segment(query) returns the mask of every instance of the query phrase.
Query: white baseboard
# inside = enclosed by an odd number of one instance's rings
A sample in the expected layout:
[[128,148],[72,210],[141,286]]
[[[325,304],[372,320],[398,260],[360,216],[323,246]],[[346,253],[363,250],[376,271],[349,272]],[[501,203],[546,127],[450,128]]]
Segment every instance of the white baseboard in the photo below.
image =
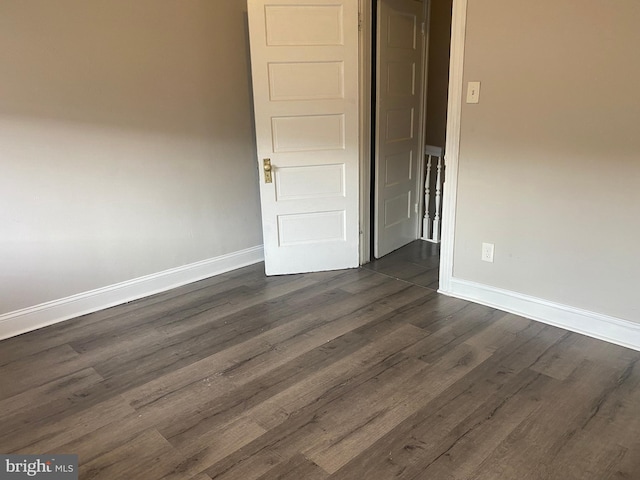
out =
[[66,320],[124,303],[151,295],[259,262],[264,260],[264,253],[262,245],[167,270],[56,300],[0,315],[0,339],[4,339]]
[[438,291],[443,294],[467,300],[516,314],[524,317],[629,348],[640,351],[640,324],[617,318],[552,302],[538,298],[490,286],[460,279],[450,278],[450,291]]

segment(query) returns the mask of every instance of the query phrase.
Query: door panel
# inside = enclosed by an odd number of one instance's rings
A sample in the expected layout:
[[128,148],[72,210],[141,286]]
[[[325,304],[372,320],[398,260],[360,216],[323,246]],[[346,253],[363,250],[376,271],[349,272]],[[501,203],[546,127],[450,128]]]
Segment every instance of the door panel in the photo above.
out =
[[249,1],[255,4],[260,3],[265,15],[266,38],[268,46],[313,46],[344,45],[344,13],[343,2],[335,1],[330,3],[322,1],[316,2],[255,2]]
[[420,166],[422,137],[423,81],[422,77],[424,56],[421,26],[424,16],[423,4],[414,0],[379,0],[378,5],[377,47],[376,136],[375,179],[374,256],[378,258],[418,238],[419,216],[417,209],[419,202],[419,182],[418,175]]
[[[265,269],[268,275],[306,272],[355,267],[359,265],[358,245],[359,237],[358,208],[359,168],[358,135],[358,20],[357,1],[351,0],[248,0],[248,8],[256,132],[265,255]],[[264,159],[270,159],[273,183],[267,183],[263,166]]]
[[286,63],[269,63],[270,100],[275,101],[341,99],[344,98],[344,74],[342,62],[326,62]]
[[341,196],[345,197],[345,173],[344,165],[332,164],[334,165],[323,165],[279,168],[276,174],[276,200],[298,200],[306,198],[321,198]]

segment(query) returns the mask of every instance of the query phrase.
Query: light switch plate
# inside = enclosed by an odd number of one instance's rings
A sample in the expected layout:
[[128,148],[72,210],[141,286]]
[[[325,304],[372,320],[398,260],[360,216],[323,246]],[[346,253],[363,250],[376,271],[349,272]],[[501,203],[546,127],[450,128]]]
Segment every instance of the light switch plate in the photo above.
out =
[[482,252],[481,257],[482,261],[493,263],[494,259],[494,244],[486,243],[482,243]]
[[474,82],[468,82],[468,86],[466,102],[470,104],[475,104],[479,103],[480,89],[480,81]]

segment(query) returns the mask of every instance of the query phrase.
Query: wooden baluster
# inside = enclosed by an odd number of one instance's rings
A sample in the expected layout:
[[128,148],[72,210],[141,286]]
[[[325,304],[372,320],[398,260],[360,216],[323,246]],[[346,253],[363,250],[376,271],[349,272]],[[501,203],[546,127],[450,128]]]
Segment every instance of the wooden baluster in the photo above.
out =
[[431,239],[431,233],[430,204],[430,183],[432,163],[432,158],[431,154],[425,155],[426,159],[425,177],[424,196],[424,214],[423,218],[422,239],[427,240]]
[[442,180],[442,155],[438,157],[437,169],[436,182],[435,205],[435,210],[433,226],[433,232],[432,241],[439,243],[440,241],[440,226],[441,202]]
[[[423,220],[423,226],[422,239],[433,242],[440,242],[440,227],[442,188],[443,148],[426,144],[424,153],[426,158],[425,184],[424,188],[425,194],[425,201],[424,199],[425,210]],[[437,175],[435,184],[435,211],[433,220],[430,215],[431,196],[433,193],[431,189],[431,180],[433,165],[435,158],[438,158],[437,167]]]

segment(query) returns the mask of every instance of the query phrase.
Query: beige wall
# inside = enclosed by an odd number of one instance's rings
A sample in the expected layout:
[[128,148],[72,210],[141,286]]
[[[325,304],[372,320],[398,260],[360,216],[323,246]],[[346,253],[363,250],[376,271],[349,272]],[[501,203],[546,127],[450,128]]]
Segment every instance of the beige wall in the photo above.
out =
[[[515,2],[511,0],[471,0],[468,8],[465,62],[465,81],[482,81],[480,105],[463,105],[454,269],[453,276],[640,323],[637,295],[640,282],[640,65],[637,54],[640,43],[640,3],[635,0],[620,0],[614,3],[604,0],[546,0],[535,2]],[[495,243],[495,264],[479,261],[482,241]]]
[[262,244],[251,110],[245,1],[151,0],[3,0],[0,4],[0,262],[0,314],[257,245]]

